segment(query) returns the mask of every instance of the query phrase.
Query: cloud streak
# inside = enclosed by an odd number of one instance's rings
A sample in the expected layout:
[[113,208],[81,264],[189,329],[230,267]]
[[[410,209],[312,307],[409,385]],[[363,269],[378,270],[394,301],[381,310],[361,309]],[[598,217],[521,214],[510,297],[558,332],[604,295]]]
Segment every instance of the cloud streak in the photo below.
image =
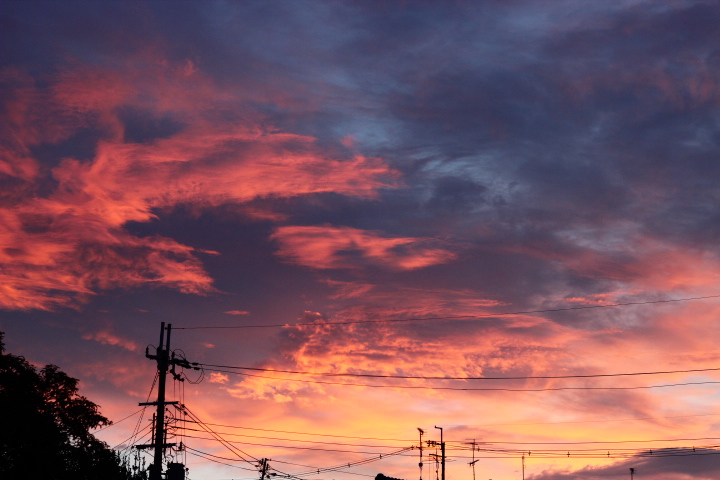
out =
[[434,247],[442,243],[431,239],[383,236],[380,232],[365,231],[348,227],[316,226],[285,226],[277,228],[271,238],[280,244],[279,255],[301,265],[319,269],[348,268],[357,268],[368,264],[396,270],[412,270],[449,262],[456,258],[456,254],[447,249]]

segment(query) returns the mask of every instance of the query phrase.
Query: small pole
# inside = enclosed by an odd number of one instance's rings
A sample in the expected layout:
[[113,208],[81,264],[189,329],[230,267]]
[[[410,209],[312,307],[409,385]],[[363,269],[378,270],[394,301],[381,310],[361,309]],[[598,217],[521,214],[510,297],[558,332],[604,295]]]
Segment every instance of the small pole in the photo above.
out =
[[443,429],[444,428],[435,426],[435,428],[440,430],[441,432],[441,439],[440,443],[441,449],[441,455],[442,461],[441,459],[442,471],[442,480],[445,480],[445,462],[446,458],[445,453],[445,444],[443,440]]
[[474,438],[472,444],[472,462],[471,460],[470,464],[472,466],[473,474],[473,480],[476,480],[475,471],[475,465],[477,461],[474,456],[475,452],[475,447],[476,443]]
[[268,462],[270,459],[266,458],[262,458],[259,465],[261,469],[260,474],[261,474],[260,479],[261,480],[265,480],[265,479],[267,475],[268,467],[269,467]]
[[423,458],[423,448],[422,439],[424,432],[425,434],[424,430],[418,427],[417,429],[419,432],[420,441],[419,444],[419,472],[420,470],[419,480],[422,480]]

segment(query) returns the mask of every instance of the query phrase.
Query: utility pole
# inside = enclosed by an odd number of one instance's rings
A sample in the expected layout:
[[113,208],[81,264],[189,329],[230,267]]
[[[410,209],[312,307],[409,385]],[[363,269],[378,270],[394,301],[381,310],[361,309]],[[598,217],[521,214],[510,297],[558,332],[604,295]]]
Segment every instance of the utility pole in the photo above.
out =
[[445,467],[446,457],[445,448],[445,444],[443,440],[443,429],[444,428],[435,426],[435,428],[440,430],[441,432],[441,438],[440,442],[441,450],[441,462],[442,476],[441,480],[445,480]]
[[419,480],[422,480],[423,458],[423,448],[422,439],[424,432],[425,434],[424,430],[418,427],[417,429],[419,432],[420,439],[419,446],[419,472],[420,470]]
[[475,439],[473,439],[472,444],[472,461],[468,464],[472,467],[473,473],[473,480],[477,479],[476,478],[475,473],[475,464],[479,461],[475,459],[475,448],[476,444]]
[[161,322],[160,339],[155,355],[150,355],[146,348],[146,357],[157,361],[158,377],[158,393],[156,402],[140,403],[140,406],[152,405],[157,407],[154,422],[154,431],[152,444],[142,445],[137,445],[136,448],[153,448],[154,452],[153,463],[150,468],[149,476],[149,480],[162,480],[162,463],[165,449],[175,446],[175,443],[166,443],[165,410],[165,406],[171,404],[178,404],[177,401],[168,402],[165,400],[166,378],[169,366],[171,362],[169,357],[170,347],[171,323],[166,326],[164,322]]
[[271,460],[267,458],[263,458],[259,460],[260,474],[261,474],[260,479],[261,480],[265,480],[269,466],[267,461]]
[[[154,448],[153,463],[149,468],[149,480],[162,480],[163,471],[162,464],[164,453],[167,448],[175,447],[177,443],[167,443],[167,431],[165,421],[165,405],[177,405],[179,401],[166,401],[165,391],[168,369],[175,380],[184,381],[183,376],[175,371],[176,366],[188,369],[200,370],[198,363],[190,363],[184,358],[175,358],[175,354],[170,355],[170,342],[172,325],[161,322],[160,339],[155,355],[150,355],[148,347],[144,356],[157,362],[158,378],[158,388],[157,401],[138,404],[142,406],[157,406],[155,415],[154,413],[152,443],[143,445],[136,445],[136,449]],[[185,471],[184,465],[172,462],[168,464],[167,480],[184,479]]]
[[[158,382],[157,415],[155,435],[154,458],[154,472],[151,472],[151,476],[150,480],[161,480],[163,454],[165,449],[164,445],[165,439],[165,397],[166,379],[168,368],[171,328],[171,323],[165,329],[164,322],[161,323],[160,342],[156,354],[157,365],[159,377]],[[165,348],[163,348],[163,341],[166,334],[167,338],[165,344]]]
[[525,456],[523,452],[522,459],[522,480],[525,480]]
[[635,471],[635,468],[630,468],[630,474],[631,480],[633,480]]

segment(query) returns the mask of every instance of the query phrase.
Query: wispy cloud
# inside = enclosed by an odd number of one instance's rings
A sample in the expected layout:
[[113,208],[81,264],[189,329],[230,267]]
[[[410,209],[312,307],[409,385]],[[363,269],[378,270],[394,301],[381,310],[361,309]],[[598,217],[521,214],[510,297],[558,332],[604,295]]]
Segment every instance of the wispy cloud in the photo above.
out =
[[[127,222],[149,222],[157,218],[157,209],[171,209],[180,204],[193,204],[203,208],[229,203],[242,204],[257,198],[288,197],[323,192],[372,198],[380,187],[393,185],[395,173],[379,159],[355,155],[350,158],[335,158],[311,137],[281,132],[261,124],[257,119],[241,116],[231,123],[214,123],[219,106],[232,97],[214,89],[211,82],[186,65],[159,67],[144,62],[149,71],[135,68],[117,69],[76,65],[65,70],[45,89],[34,88],[28,77],[16,72],[5,73],[5,78],[22,92],[5,100],[8,111],[3,118],[18,140],[0,164],[0,170],[27,182],[0,207],[3,220],[0,232],[4,247],[0,255],[4,279],[0,307],[12,309],[49,309],[59,305],[71,305],[100,290],[141,285],[161,285],[188,293],[202,294],[213,291],[212,280],[207,274],[198,255],[218,253],[193,248],[166,237],[139,237],[126,230]],[[44,142],[59,143],[97,119],[100,130],[90,159],[66,158],[48,171],[54,185],[44,195],[28,195],[50,179],[40,175],[37,161],[32,158],[30,147]],[[140,141],[128,140],[131,121],[124,117],[127,108],[141,109],[148,117],[160,120],[166,115],[183,117],[167,136]],[[60,111],[55,129],[52,123],[42,130],[27,115],[43,118]]]
[[280,244],[279,254],[298,264],[320,269],[343,268],[357,268],[367,264],[398,270],[412,270],[449,262],[455,258],[456,254],[442,247],[442,242],[431,239],[385,236],[381,232],[365,231],[348,227],[318,226],[285,226],[277,228],[271,238]]

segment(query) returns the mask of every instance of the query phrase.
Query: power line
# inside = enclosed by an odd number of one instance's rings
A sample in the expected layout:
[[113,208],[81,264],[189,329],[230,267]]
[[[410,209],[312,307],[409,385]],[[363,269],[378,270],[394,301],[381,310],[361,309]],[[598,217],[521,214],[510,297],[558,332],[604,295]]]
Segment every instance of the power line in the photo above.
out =
[[455,425],[449,424],[444,424],[444,426],[451,427],[482,427],[505,426],[521,426],[544,425],[576,424],[593,423],[604,423],[612,421],[630,421],[653,420],[664,419],[685,418],[714,416],[720,416],[720,414],[698,414],[696,415],[682,415],[653,417],[632,417],[596,420],[574,421],[541,422],[521,423],[504,423],[482,424],[459,424]]
[[584,441],[562,442],[532,442],[492,441],[482,442],[482,444],[534,445],[579,445],[602,444],[618,444],[641,443],[668,442],[693,441],[710,440],[720,440],[720,437],[701,437],[697,438],[662,439],[640,440],[603,441]]
[[[317,474],[319,472],[336,471],[339,469],[345,469],[349,468],[348,465],[355,466],[376,461],[382,458],[373,457],[374,458],[364,459],[359,461],[347,463],[332,467],[318,467],[307,465],[277,460],[273,460],[274,463],[279,463],[311,469],[310,472],[298,474],[299,475],[306,475],[309,473]],[[217,459],[233,462],[237,462],[238,460],[212,454],[188,447],[187,448],[191,451]],[[361,474],[353,472],[344,472],[342,473],[368,477],[374,477],[371,475]],[[398,452],[403,452],[407,450],[407,447],[396,452],[385,455],[385,457],[393,456],[398,454]],[[253,470],[238,466],[225,464],[226,465],[250,471],[255,471]]]
[[[128,439],[131,443],[134,443],[138,440],[134,437],[139,434],[140,430],[140,426],[144,417],[147,406],[143,406],[142,411],[141,409],[141,414],[136,423],[135,427],[133,431],[133,435]],[[156,372],[145,402],[143,403],[148,403],[159,377],[158,371]]]
[[720,384],[720,381],[686,382],[682,383],[641,386],[617,387],[558,387],[536,388],[479,388],[420,386],[406,385],[385,385],[339,382],[335,382],[276,377],[264,376],[223,370],[207,369],[213,371],[266,379],[287,381],[316,384],[349,386],[375,388],[413,389],[432,390],[469,391],[491,391],[514,392],[538,392],[572,390],[631,390],[660,388],[695,385]]
[[[684,442],[714,440],[720,440],[720,437],[698,437],[696,438],[658,439],[634,440],[604,441],[597,441],[549,442],[519,442],[487,441],[481,442],[480,445],[500,445],[504,444],[509,445],[593,445],[600,444],[604,445],[639,444],[651,444],[659,442]],[[281,445],[270,445],[241,442],[230,442],[249,445],[260,446],[270,446],[280,448],[287,448],[313,450],[328,451],[339,451],[335,450],[321,449],[309,447],[289,447]],[[448,441],[448,450],[454,450],[465,451],[470,450],[465,442]],[[606,449],[595,449],[586,450],[569,450],[565,449],[559,450],[552,450],[544,449],[536,453],[549,452],[591,452],[598,451],[605,452]],[[475,451],[515,453],[527,451],[525,450],[514,450],[500,449],[479,448]],[[375,448],[389,448],[385,445],[349,445],[352,446],[367,446]],[[623,451],[640,451],[636,448],[632,449],[613,449],[614,452]],[[370,454],[373,452],[352,452],[344,450],[340,452],[353,453],[365,453]],[[299,440],[287,439],[277,439],[293,442]],[[296,465],[311,468],[316,468],[310,466],[302,465]],[[649,446],[641,450],[646,450],[650,448]],[[193,429],[186,429],[193,431],[200,431]],[[202,438],[194,436],[190,438]],[[224,435],[234,435],[226,433]],[[285,463],[292,464],[288,462],[280,462]],[[403,451],[407,451],[406,447]],[[375,455],[379,455],[376,451]]]
[[[352,436],[328,434],[301,432],[278,430],[256,428],[237,426],[223,424],[207,423],[206,421],[205,425],[217,426],[231,428],[278,433],[282,433],[317,436],[340,438],[346,438],[366,440],[394,441],[411,442],[415,439],[397,439],[387,438],[365,437]],[[196,423],[196,422],[189,420],[179,420],[190,423]]]
[[[597,459],[643,458],[684,456],[715,455],[720,454],[717,445],[709,446],[666,448],[657,449],[651,448],[642,449],[574,450],[478,450],[484,452],[485,458],[518,458],[523,457],[540,459],[544,458],[565,459],[573,458]],[[453,459],[472,458],[469,456],[461,457],[453,455]],[[475,458],[479,458],[476,453]]]
[[[378,453],[380,452],[359,451],[313,447],[292,446],[284,445],[265,444],[239,441],[234,441],[224,440],[226,443],[235,444],[256,446],[288,449],[297,450],[305,450],[331,452],[346,453],[369,455],[381,455],[384,457],[388,455]],[[185,435],[185,437],[207,440],[212,440],[213,438]]]
[[[639,444],[650,444],[660,442],[682,442],[712,440],[716,440],[720,439],[719,437],[701,437],[697,438],[665,439],[637,440],[615,441],[562,442],[501,442],[489,441],[480,443],[484,445],[504,444],[511,445],[600,445]],[[536,456],[543,454],[553,454],[559,452],[564,455],[571,452],[600,452],[604,455],[607,450],[594,448],[596,449],[551,450],[545,449],[534,452]],[[277,448],[290,448],[295,449],[329,451],[337,452],[340,450],[335,450],[321,449],[309,447],[293,447],[281,445],[270,445],[241,442],[230,442],[259,446],[269,446]],[[474,450],[479,451],[514,454],[525,452],[527,450],[516,450],[480,448]],[[448,442],[448,450],[463,451],[469,450],[469,448],[458,442]],[[642,449],[613,449],[616,455],[619,452],[637,452],[649,450],[649,446]],[[374,448],[388,448],[384,446],[370,446]],[[409,449],[405,447],[397,452],[403,452]],[[708,447],[702,447],[698,446],[697,448],[713,448],[715,445]],[[365,453],[369,454],[372,452],[351,452],[354,453]],[[374,454],[380,456],[376,459],[381,459],[384,455]],[[201,437],[187,436],[191,438],[203,438]],[[669,448],[660,449],[664,451],[670,450]],[[377,458],[373,457],[369,460],[374,460]],[[307,465],[306,468],[314,468]],[[351,453],[343,450],[342,452]],[[187,430],[198,431],[192,429]]]
[[199,425],[216,440],[225,446],[234,454],[244,461],[253,464],[253,462],[244,457],[250,457],[255,463],[260,461],[229,443],[238,443],[236,442],[229,442],[223,438],[206,425],[193,413],[185,406],[183,405],[181,410],[189,415],[191,419],[195,420],[198,425]]
[[[149,434],[153,424],[149,424],[135,432],[131,436],[117,444],[116,446],[112,447],[113,450],[117,449],[121,445],[129,443],[133,443],[139,439],[141,439],[145,437]],[[139,436],[142,432],[143,436]]]
[[444,380],[522,380],[545,379],[566,379],[599,378],[630,376],[640,376],[674,374],[683,373],[694,373],[716,371],[720,371],[720,368],[714,368],[658,371],[603,374],[569,375],[527,376],[495,377],[462,377],[440,376],[423,376],[401,375],[342,373],[301,371],[273,369],[255,367],[233,366],[202,363],[197,364],[212,370],[208,367],[217,368],[224,368],[240,370],[257,371],[269,373],[283,373],[299,375],[335,377],[373,378],[396,379]]
[[[375,452],[354,452],[343,450],[324,449],[307,447],[296,447],[277,445],[258,444],[245,442],[228,441],[223,439],[222,444],[239,444],[279,448],[285,448],[307,450],[338,452],[349,453],[359,453],[373,455],[372,457],[331,467],[318,468],[314,467],[307,467],[312,469],[311,471],[295,474],[289,474],[272,467],[272,470],[276,471],[287,477],[300,478],[300,477],[323,472],[338,471],[376,461],[401,454],[410,450],[414,449],[414,447],[405,447],[390,453],[382,454]],[[215,434],[213,438],[197,437],[189,435],[184,435],[188,438],[193,438],[209,440],[213,439],[218,440],[215,436],[219,437],[219,434]]]
[[488,318],[503,316],[570,311],[627,306],[682,302],[697,300],[720,298],[720,294],[714,295],[674,299],[658,300],[638,302],[631,302],[597,305],[590,305],[560,308],[504,312],[489,314],[467,315],[428,317],[415,317],[400,319],[360,320],[355,320],[336,322],[314,323],[277,324],[255,325],[209,326],[175,327],[178,330],[219,329],[271,328],[279,328],[303,326],[324,327],[324,326],[385,323],[413,322],[424,321]]
[[[598,420],[576,421],[540,422],[518,423],[468,424],[460,424],[456,425],[444,424],[444,426],[451,427],[479,427],[512,426],[549,425],[568,424],[599,423],[605,423],[611,421],[634,421],[685,418],[716,416],[720,416],[720,414],[698,414],[696,415],[681,415],[654,417],[635,417],[613,418]],[[413,442],[417,439],[382,438],[378,437],[367,437],[343,435],[309,432],[290,431],[249,427],[233,425],[204,422],[205,425],[244,430],[301,435],[364,440],[392,441],[407,442]],[[178,421],[189,423],[198,423],[192,420],[178,419]]]
[[107,429],[114,426],[135,415],[136,415],[144,410],[144,408],[142,408],[131,414],[116,422],[111,423],[111,424],[99,429],[94,431],[93,435],[99,432]]
[[[308,440],[284,438],[262,436],[239,434],[236,433],[222,432],[223,435],[227,435],[239,437],[260,438],[260,439],[307,443],[330,445],[337,445],[357,447],[386,448],[393,448],[396,446],[390,445],[377,445],[355,444],[345,443],[334,441],[336,442],[328,442],[312,440]],[[193,429],[186,427],[179,427],[174,427],[187,431],[203,432],[204,430]]]
[[[516,458],[524,455],[528,458],[571,458],[622,458],[655,457],[690,456],[705,455],[715,455],[719,454],[718,445],[712,445],[710,446],[686,447],[675,447],[654,449],[650,448],[640,449],[618,449],[602,450],[598,449],[590,450],[514,450],[480,449],[479,451],[485,452],[495,456],[486,458],[506,458],[511,457]],[[461,458],[455,456],[452,458]]]
[[[233,465],[221,462],[213,459],[213,458],[220,459],[228,461],[238,461],[237,459],[233,459],[219,456],[205,452],[186,446],[184,447],[191,451],[191,453],[202,458],[218,463],[235,468],[242,469],[242,470],[256,472],[256,469],[251,469],[237,465]],[[214,457],[212,458],[206,458],[208,457]]]
[[[262,462],[256,458],[233,445],[233,444],[242,442],[232,442],[225,440],[222,436],[215,432],[201,421],[198,416],[191,411],[183,404],[182,411],[183,411],[190,416],[191,420],[193,420],[202,427],[214,438],[211,438],[218,441],[234,454],[240,458],[240,459],[252,464],[253,463],[242,456],[244,455],[254,460],[257,464],[261,464]],[[273,468],[276,471],[289,478],[298,478],[292,475]],[[198,437],[193,437],[186,435],[186,437],[193,438],[200,438]]]
[[[275,463],[279,463],[303,467],[305,468],[316,469],[312,471],[315,471],[319,469],[320,468],[307,465],[300,464],[273,459],[274,464]],[[343,471],[344,474],[348,474],[352,475],[368,477],[373,477],[375,476],[357,473],[355,472]]]
[[407,447],[382,455],[374,454],[375,456],[353,462],[346,463],[332,467],[321,468],[303,473],[296,474],[299,476],[303,476],[325,472],[343,471],[347,468],[350,468],[354,466],[358,466],[374,462],[394,456],[401,455],[406,452],[415,448],[413,447]]

